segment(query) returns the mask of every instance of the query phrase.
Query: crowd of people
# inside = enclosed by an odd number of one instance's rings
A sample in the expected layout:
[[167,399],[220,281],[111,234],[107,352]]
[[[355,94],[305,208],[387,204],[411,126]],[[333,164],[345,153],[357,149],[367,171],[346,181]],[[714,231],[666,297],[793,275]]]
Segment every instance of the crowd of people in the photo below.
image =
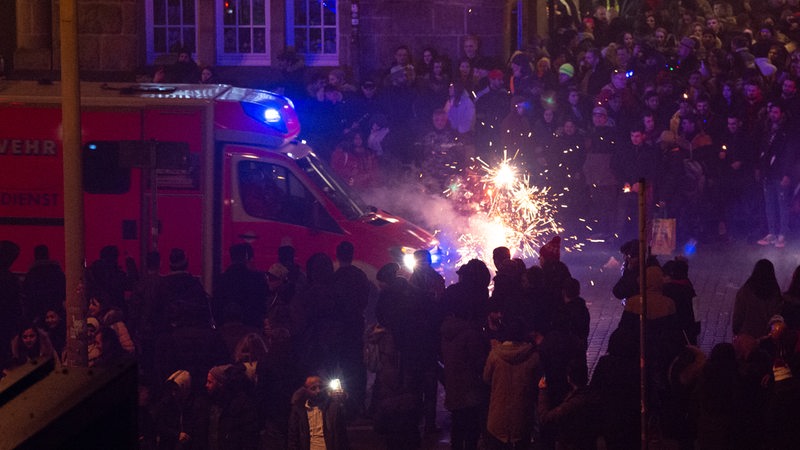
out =
[[[486,262],[475,259],[457,269],[458,281],[448,286],[430,263],[427,251],[416,252],[417,268],[406,278],[394,262],[380,268],[376,286],[352,262],[356,248],[342,241],[335,256],[315,254],[301,267],[291,247],[283,247],[265,274],[250,268],[254,250],[245,243],[230,248],[231,264],[214,282],[215,292],[205,292],[180,248],[170,251],[168,273],[162,275],[160,254],[149,254],[142,274],[129,259],[120,267],[118,248],[108,245],[87,271],[83,288],[88,305],[89,364],[97,368],[135,359],[140,370],[140,436],[142,448],[348,448],[347,422],[368,417],[391,450],[420,448],[422,431],[437,430],[437,393],[441,382],[452,419],[451,442],[455,449],[493,448],[594,448],[599,437],[609,449],[639,448],[640,431],[638,319],[642,310],[636,245],[625,243],[626,268],[612,293],[626,302],[623,315],[590,379],[586,359],[590,318],[577,281],[561,259],[557,236],[540,249],[540,262],[529,268],[502,246],[493,252],[494,277]],[[782,249],[790,236],[797,183],[796,158],[800,100],[796,91],[800,68],[800,12],[792,2],[713,1],[643,2],[642,12],[623,18],[598,5],[587,18],[559,15],[559,27],[550,37],[517,52],[506,62],[481,54],[478,36],[463,38],[463,54],[455,61],[430,46],[414,61],[409,47],[399,46],[385,71],[351,83],[343,69],[313,74],[290,52],[281,56],[282,80],[269,87],[290,95],[298,107],[307,139],[345,180],[359,190],[419,178],[429,192],[439,192],[455,177],[467,176],[474,157],[493,162],[509,156],[529,172],[534,183],[550,186],[570,204],[574,220],[588,218],[592,234],[625,238],[632,233],[636,193],[645,188],[650,214],[676,218],[680,238],[718,239],[743,238]],[[791,448],[800,427],[793,409],[800,399],[798,337],[800,326],[800,269],[782,294],[771,261],[760,260],[736,297],[732,318],[734,342],[717,344],[707,357],[696,346],[699,326],[692,309],[693,289],[686,260],[659,261],[647,260],[647,388],[652,430],[686,448]],[[34,250],[35,262],[21,284],[9,270],[21,249],[11,241],[0,241],[1,366],[8,370],[44,356],[62,360],[66,343],[64,274],[43,245]],[[371,298],[375,301],[375,324],[368,327],[364,319]],[[196,65],[182,56],[181,66],[196,79]],[[344,389],[324,383],[337,379]]]
[[[587,363],[591,318],[578,281],[561,258],[561,240],[557,235],[539,249],[539,262],[528,267],[505,247],[495,248],[490,265],[476,258],[457,269],[458,280],[449,285],[433,267],[427,250],[415,252],[416,267],[406,275],[397,263],[388,263],[376,273],[377,287],[352,262],[356,250],[345,240],[338,245],[335,260],[322,252],[311,256],[303,268],[294,261],[293,247],[281,247],[267,273],[252,269],[253,249],[246,243],[231,247],[231,265],[217,277],[214,293],[206,293],[196,277],[186,271],[189,264],[182,249],[170,251],[168,273],[161,274],[159,253],[148,254],[146,271],[139,275],[129,260],[121,268],[117,247],[108,245],[87,269],[84,290],[88,305],[89,366],[99,368],[137,361],[140,381],[139,437],[141,449],[183,448],[258,449],[349,448],[348,424],[371,424],[389,449],[421,449],[423,433],[439,432],[438,394],[443,388],[445,408],[450,412],[450,443],[456,449],[596,448],[599,441],[608,449],[638,449],[641,434],[639,318],[643,309],[639,283],[638,240],[623,244],[624,271],[611,292],[625,302],[622,316],[590,378]],[[717,343],[707,357],[696,345],[700,327],[692,307],[695,295],[686,259],[678,258],[661,263],[651,255],[646,262],[647,299],[646,382],[649,436],[689,448],[790,449],[797,441],[800,424],[793,410],[800,399],[800,362],[800,266],[795,271],[787,291],[781,292],[772,262],[761,259],[737,293],[732,313],[733,343]],[[10,241],[0,241],[0,281],[4,326],[3,370],[51,357],[60,365],[65,355],[64,276],[43,245],[35,248],[36,261],[20,284],[9,269],[21,249]]]
[[629,239],[640,178],[645,178],[650,216],[676,218],[679,238],[713,241],[739,238],[783,248],[797,212],[796,128],[800,115],[797,79],[800,74],[800,10],[792,2],[694,1],[644,3],[629,16],[616,16],[616,10],[597,5],[584,18],[559,13],[555,32],[502,60],[496,55],[483,55],[478,36],[464,36],[461,55],[442,54],[433,46],[419,50],[400,45],[382,72],[360,74],[360,80],[351,80],[342,68],[323,71],[304,66],[293,52],[282,54],[282,75],[263,86],[290,96],[298,107],[306,140],[349,182],[361,190],[407,179],[420,180],[429,191],[438,192],[454,177],[467,176],[476,156],[491,164],[508,156],[531,174],[533,184],[550,187],[570,205],[563,222],[577,229],[576,218],[586,219],[597,238],[623,233],[618,242]]

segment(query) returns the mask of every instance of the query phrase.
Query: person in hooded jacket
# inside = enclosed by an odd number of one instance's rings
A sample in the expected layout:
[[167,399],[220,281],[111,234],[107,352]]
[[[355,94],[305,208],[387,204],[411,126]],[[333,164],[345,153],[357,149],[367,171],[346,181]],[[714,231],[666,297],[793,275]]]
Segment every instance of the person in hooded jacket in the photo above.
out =
[[195,398],[192,394],[192,382],[190,373],[185,370],[177,370],[167,379],[163,387],[163,395],[154,410],[158,450],[171,450],[189,445],[193,438],[199,438],[199,436],[193,436],[194,415],[192,415]]
[[675,302],[678,326],[683,332],[688,343],[692,345],[697,345],[697,339],[699,332],[699,322],[696,322],[694,312],[692,299],[697,295],[691,282],[688,278],[688,262],[684,259],[677,258],[674,260],[668,261],[664,264],[663,269],[666,280],[663,286],[663,293]]
[[444,296],[445,318],[441,327],[441,349],[444,366],[445,392],[445,407],[452,413],[451,448],[460,450],[477,449],[478,443],[485,419],[485,412],[488,401],[488,391],[482,379],[482,372],[489,350],[489,340],[481,329],[482,321],[485,317],[485,306],[488,300],[489,270],[481,260],[473,259],[458,269],[459,281],[446,289]]
[[773,263],[765,258],[757,261],[750,276],[736,294],[732,318],[732,329],[734,336],[747,334],[757,339],[768,334],[768,327],[769,319],[774,315],[779,313],[781,304],[781,296],[780,287],[777,280]]
[[524,323],[519,318],[513,317],[506,322],[505,335],[502,342],[492,347],[483,370],[483,381],[490,385],[490,392],[487,425],[489,449],[509,448],[514,449],[527,449],[530,444],[534,423],[537,381],[540,377],[539,364],[539,354],[535,345],[525,340],[527,331]]

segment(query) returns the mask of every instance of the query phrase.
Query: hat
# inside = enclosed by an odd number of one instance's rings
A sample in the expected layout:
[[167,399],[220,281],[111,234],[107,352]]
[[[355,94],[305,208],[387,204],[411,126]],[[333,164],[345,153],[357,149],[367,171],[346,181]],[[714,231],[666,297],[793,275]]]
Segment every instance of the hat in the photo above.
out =
[[289,271],[283,264],[279,263],[275,263],[268,269],[267,274],[279,279],[285,279],[288,277]]
[[185,270],[188,266],[188,260],[183,250],[178,248],[173,248],[170,253],[169,257],[170,269],[174,271],[177,270]]
[[488,75],[489,80],[490,79],[501,80],[505,77],[502,71],[498,69],[493,69],[495,70],[490,71]]
[[189,372],[185,370],[177,370],[168,377],[167,381],[172,381],[178,386],[181,391],[188,392],[189,389],[191,389],[191,382],[192,384],[191,376]]
[[592,110],[592,114],[596,114],[605,115],[607,116],[608,112],[607,112],[606,108],[605,108],[601,106],[597,106]]
[[86,325],[94,327],[95,330],[99,330],[100,326],[98,319],[94,317],[88,317],[86,320]]
[[764,57],[755,58],[755,64],[759,71],[763,76],[768,77],[776,73],[777,71],[777,67],[769,62],[769,59]]
[[695,40],[689,37],[685,37],[681,39],[680,44],[682,46],[688,47],[689,49],[694,50],[695,48]]
[[575,70],[573,65],[569,63],[564,63],[566,64],[562,64],[559,68],[559,74],[562,74],[567,76],[571,78],[574,76]]
[[560,250],[561,238],[558,236],[554,236],[549,242],[542,246],[539,252],[540,258],[543,263],[560,260]]
[[781,315],[776,314],[771,317],[768,324],[769,327],[776,323],[785,323],[785,318]]

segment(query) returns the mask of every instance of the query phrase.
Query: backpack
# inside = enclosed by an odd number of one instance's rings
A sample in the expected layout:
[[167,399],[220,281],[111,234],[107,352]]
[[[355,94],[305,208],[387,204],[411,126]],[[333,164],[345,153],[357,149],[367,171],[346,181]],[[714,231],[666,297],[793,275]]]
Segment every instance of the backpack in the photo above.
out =
[[705,170],[702,163],[692,158],[688,158],[683,161],[685,177],[685,191],[689,196],[691,198],[696,198],[701,195],[705,189],[706,181],[706,177]]
[[365,332],[363,355],[364,364],[368,371],[376,373],[382,370],[388,362],[394,361],[397,357],[397,354],[392,333],[386,328],[377,323],[369,326]]

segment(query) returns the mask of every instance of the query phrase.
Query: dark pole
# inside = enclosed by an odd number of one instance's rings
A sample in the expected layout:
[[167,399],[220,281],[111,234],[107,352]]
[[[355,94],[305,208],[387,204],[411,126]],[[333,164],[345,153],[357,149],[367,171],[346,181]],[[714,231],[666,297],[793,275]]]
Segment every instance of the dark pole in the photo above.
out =
[[81,143],[80,89],[78,58],[78,24],[76,0],[61,0],[60,5],[61,69],[64,195],[65,271],[67,286],[66,308],[67,312],[67,366],[84,367],[88,364],[87,338],[85,332],[85,323],[87,307],[81,283],[83,278],[84,264],[84,220]]
[[639,217],[639,287],[641,302],[640,329],[640,390],[641,450],[647,450],[648,439],[647,436],[647,417],[646,386],[647,382],[646,359],[646,331],[647,309],[646,270],[646,187],[645,178],[640,178],[639,183],[638,201]]

